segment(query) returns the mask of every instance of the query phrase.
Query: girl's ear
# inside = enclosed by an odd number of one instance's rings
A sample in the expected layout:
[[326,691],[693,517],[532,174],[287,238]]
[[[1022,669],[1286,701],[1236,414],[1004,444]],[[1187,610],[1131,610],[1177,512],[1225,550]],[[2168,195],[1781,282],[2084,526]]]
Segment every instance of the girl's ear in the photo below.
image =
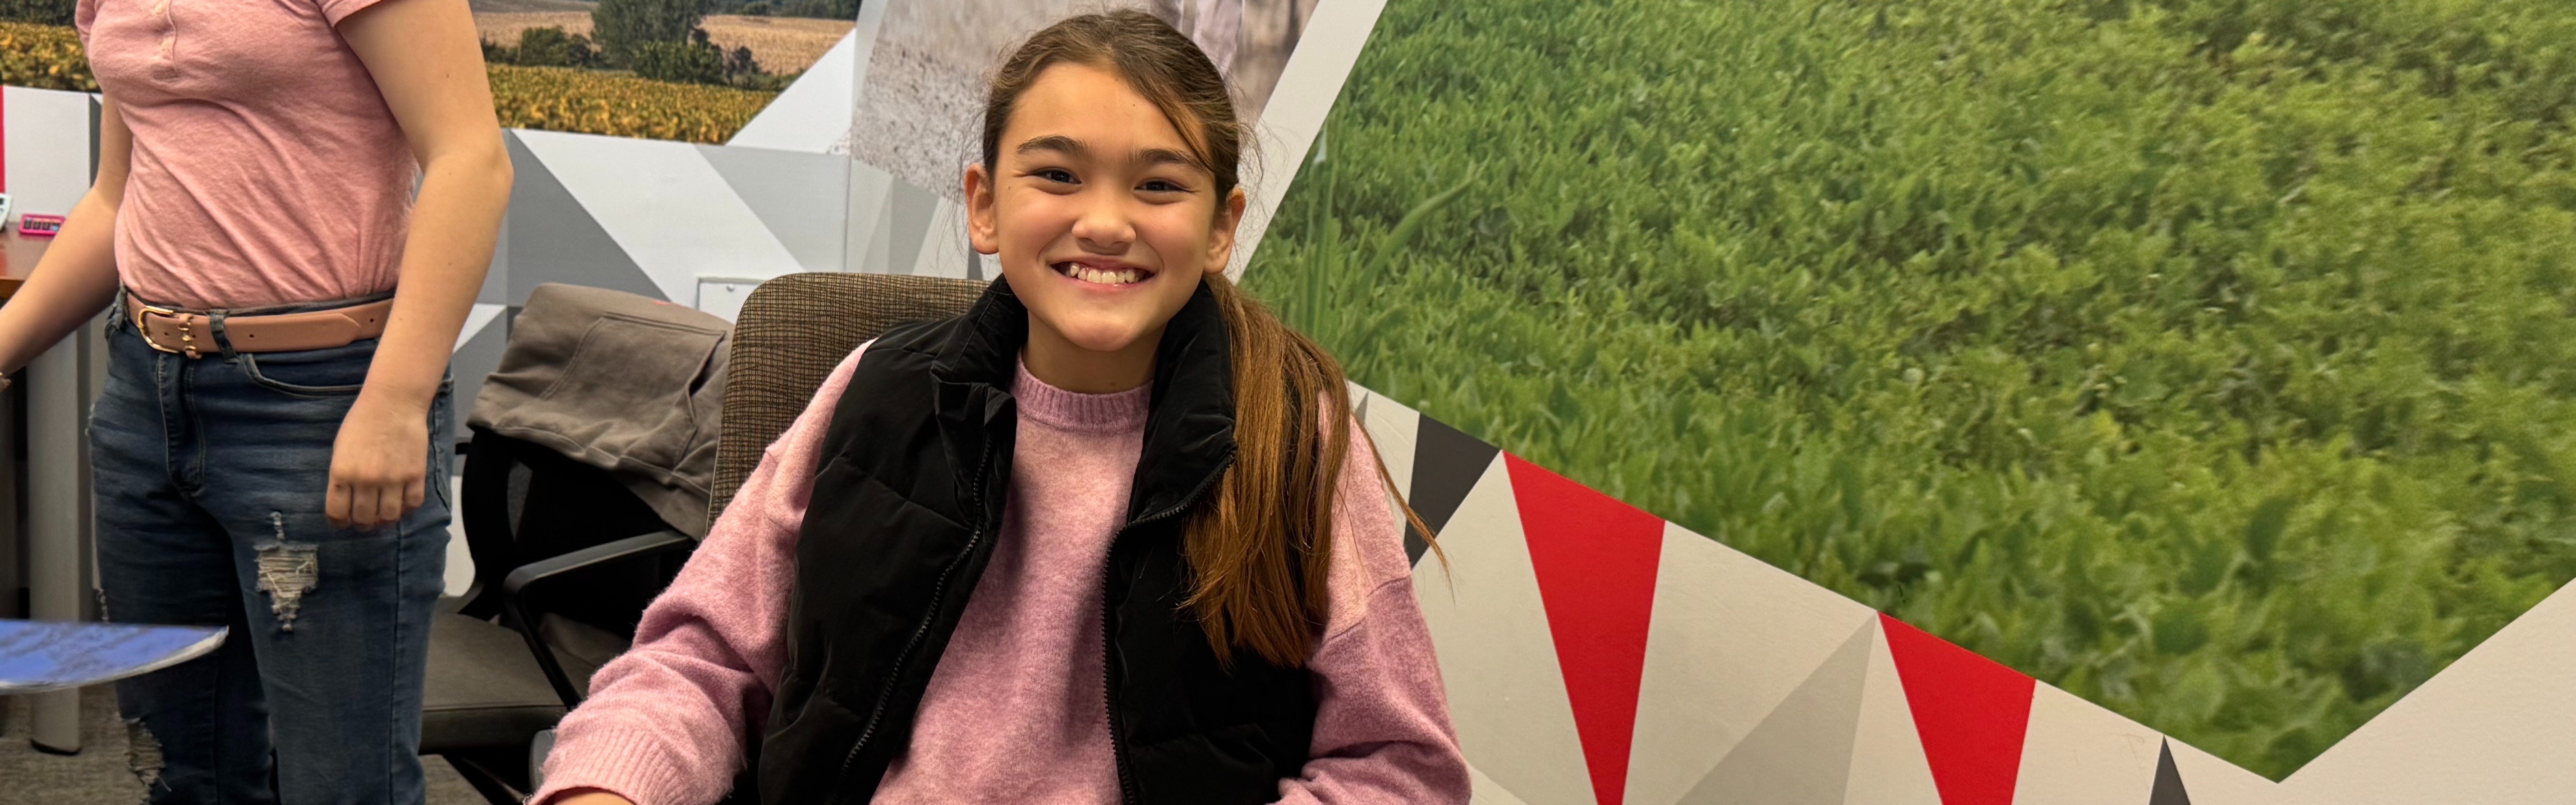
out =
[[971,244],[977,252],[988,255],[998,253],[999,245],[998,240],[994,178],[984,164],[973,164],[968,166],[963,179],[963,187],[969,214],[968,228]]
[[1210,275],[1225,271],[1231,259],[1231,252],[1236,242],[1237,230],[1248,202],[1245,190],[1239,186],[1230,191],[1212,224],[1209,259],[1203,270]]

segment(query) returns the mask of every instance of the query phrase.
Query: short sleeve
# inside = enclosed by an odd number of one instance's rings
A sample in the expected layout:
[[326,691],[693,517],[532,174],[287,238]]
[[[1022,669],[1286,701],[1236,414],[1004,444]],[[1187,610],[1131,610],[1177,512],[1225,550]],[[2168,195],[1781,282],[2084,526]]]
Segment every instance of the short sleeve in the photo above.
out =
[[[317,0],[327,22],[335,28],[351,15],[384,1],[382,0]],[[88,2],[95,0],[84,0]]]

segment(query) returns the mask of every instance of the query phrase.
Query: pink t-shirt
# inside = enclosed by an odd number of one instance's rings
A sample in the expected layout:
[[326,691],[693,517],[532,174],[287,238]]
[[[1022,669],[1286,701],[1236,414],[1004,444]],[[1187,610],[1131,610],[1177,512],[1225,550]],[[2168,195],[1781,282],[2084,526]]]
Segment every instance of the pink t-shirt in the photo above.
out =
[[115,247],[121,281],[145,301],[193,308],[236,308],[353,298],[393,289],[418,167],[401,130],[364,64],[333,27],[375,0],[79,0],[75,19],[99,84],[118,107],[133,136],[131,168],[119,214]]

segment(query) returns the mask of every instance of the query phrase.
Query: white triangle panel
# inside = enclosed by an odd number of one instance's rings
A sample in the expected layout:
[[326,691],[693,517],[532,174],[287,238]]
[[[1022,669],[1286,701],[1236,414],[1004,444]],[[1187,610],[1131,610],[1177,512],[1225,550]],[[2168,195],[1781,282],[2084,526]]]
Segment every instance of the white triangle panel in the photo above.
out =
[[500,318],[501,314],[506,311],[506,305],[477,303],[471,307],[467,318],[460,330],[451,351],[461,350],[487,327]]
[[1869,625],[1876,613],[1867,607],[1677,525],[1667,524],[1659,568],[1625,799],[1627,805],[1666,805],[1678,801],[1856,631]]
[[2576,801],[2576,669],[2576,602],[2576,583],[2557,591],[2289,777],[2282,787],[2313,795],[2318,801],[2356,805],[2404,805],[2444,801],[2493,805],[2536,805]]
[[[67,215],[89,189],[93,132],[91,121],[92,96],[88,93],[9,86],[0,88],[0,159],[0,175],[5,175],[5,191],[13,198],[7,224],[14,227],[21,213]],[[28,267],[19,267],[16,272],[23,277]]]
[[2035,690],[2014,799],[2015,805],[2145,805],[2149,802],[2164,740],[2162,735],[2095,704],[2042,683]]
[[1846,791],[1845,805],[1942,805],[1886,637],[1883,623],[1873,625],[1873,652],[1851,759],[1851,775]]
[[1531,805],[1590,805],[1595,799],[1504,459],[1498,453],[1439,537],[1449,560],[1448,574],[1429,569],[1413,574],[1417,596],[1436,649],[1455,727],[1467,760],[1516,798]]
[[669,300],[685,303],[695,298],[700,274],[762,279],[802,271],[800,263],[751,210],[692,143],[524,130],[516,133],[527,148]]
[[1398,493],[1410,499],[1415,450],[1419,430],[1420,416],[1417,412],[1391,399],[1353,383],[1350,387],[1355,409]]
[[[2169,742],[2177,770],[2193,805],[2326,805],[2290,790],[2262,776],[2174,739]],[[2448,797],[2426,802],[2491,804],[2484,800]],[[2569,802],[2563,794],[2547,802]]]
[[1726,753],[1725,757],[1680,799],[1686,805],[1736,805],[1753,801],[1773,805],[1843,805],[1849,778],[1852,744],[1875,635],[1870,623],[1863,623],[1794,691]]
[[1468,769],[1471,777],[1470,805],[1529,805],[1525,802],[1514,796],[1480,769],[1471,764]]
[[859,33],[856,29],[839,40],[730,139],[725,145],[757,147],[825,154],[842,141],[850,125],[855,100],[856,60]]

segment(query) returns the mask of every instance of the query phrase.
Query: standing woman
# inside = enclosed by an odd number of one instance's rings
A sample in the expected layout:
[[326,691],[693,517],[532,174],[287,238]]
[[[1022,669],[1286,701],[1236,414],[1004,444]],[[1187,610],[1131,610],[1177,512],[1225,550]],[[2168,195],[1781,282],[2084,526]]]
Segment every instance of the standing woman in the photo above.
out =
[[80,0],[76,18],[103,93],[96,181],[17,297],[0,310],[0,370],[14,370],[111,303],[108,376],[91,425],[104,613],[119,622],[228,625],[232,634],[217,654],[119,684],[137,774],[154,802],[422,802],[417,745],[429,618],[443,582],[453,413],[445,371],[453,342],[485,276],[512,179],[466,0]]

